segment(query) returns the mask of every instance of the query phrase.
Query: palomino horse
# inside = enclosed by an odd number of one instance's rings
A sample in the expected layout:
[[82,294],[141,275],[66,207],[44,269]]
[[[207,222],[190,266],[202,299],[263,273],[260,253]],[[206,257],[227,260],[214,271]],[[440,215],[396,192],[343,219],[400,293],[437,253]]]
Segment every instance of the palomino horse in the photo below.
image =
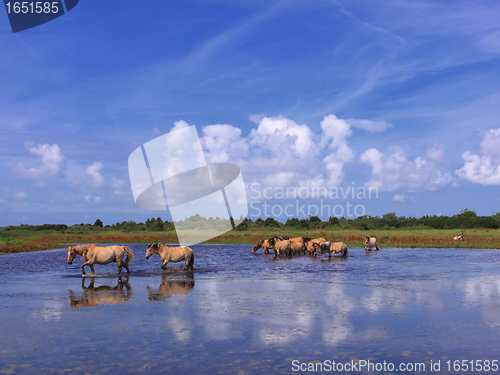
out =
[[173,247],[156,243],[158,244],[149,244],[147,249],[146,256],[148,260],[154,253],[158,254],[162,262],[162,269],[166,270],[168,262],[179,262],[185,259],[185,270],[189,269],[193,270],[193,268],[195,257],[192,249],[186,246]]
[[463,231],[461,235],[459,235],[453,236],[453,240],[456,241],[464,241],[463,236]]
[[377,240],[375,237],[371,237],[367,235],[365,237],[365,251],[371,251],[373,247],[374,248],[377,250],[379,250],[379,246],[378,245]]
[[291,245],[291,251],[294,255],[296,254],[300,254],[302,251],[305,255],[306,254],[307,248],[307,242],[311,241],[311,237],[295,237],[297,238],[292,238],[290,239]]
[[333,252],[334,256],[337,253],[342,253],[340,254],[344,257],[348,257],[348,249],[344,242],[337,242],[327,241],[325,242],[324,242],[319,245],[315,243],[313,246],[319,248],[321,255],[325,252],[329,252],[329,259],[332,255]]
[[274,252],[275,257],[277,257],[281,255],[281,254],[285,254],[289,256],[291,255],[291,242],[289,239],[285,239],[285,237],[280,238],[278,237],[274,237],[270,239],[269,238],[269,243]]
[[[122,281],[120,277],[116,286],[113,287],[105,285],[94,287],[94,278],[92,278],[88,287],[85,287],[85,277],[82,281],[83,294],[79,297],[71,290],[68,291],[69,295],[69,303],[71,307],[79,308],[92,307],[103,304],[109,305],[110,304],[119,304],[129,300],[132,296],[132,288],[128,282],[128,276],[125,281]],[[124,287],[126,291],[125,293]]]
[[271,247],[269,243],[269,240],[265,239],[266,240],[262,240],[258,243],[256,245],[251,252],[251,254],[254,254],[258,249],[262,248],[265,250],[265,254],[269,254],[269,250]]
[[[116,262],[118,267],[118,274],[121,274],[122,267],[126,267],[125,268],[129,274],[129,265],[134,256],[130,248],[123,246],[113,246],[101,247],[92,243],[91,245],[85,245],[69,246],[67,263],[70,265],[78,254],[86,261],[81,266],[83,275],[86,275],[84,267],[88,265],[91,270],[91,274],[95,274],[94,264],[106,265],[112,262]],[[126,252],[127,257],[124,262],[124,258]]]
[[191,272],[187,272],[184,280],[171,278],[169,274],[162,274],[162,282],[157,289],[147,286],[147,294],[149,300],[165,300],[175,295],[185,295],[189,294],[195,285],[194,276]]

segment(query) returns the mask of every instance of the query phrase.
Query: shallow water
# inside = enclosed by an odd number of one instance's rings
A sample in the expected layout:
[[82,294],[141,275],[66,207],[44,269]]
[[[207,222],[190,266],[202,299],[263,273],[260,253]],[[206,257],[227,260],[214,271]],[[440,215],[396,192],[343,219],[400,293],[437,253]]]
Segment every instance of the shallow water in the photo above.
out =
[[[250,255],[251,246],[233,245],[195,245],[195,271],[185,272],[178,263],[166,272],[162,272],[158,256],[145,260],[145,245],[129,245],[136,256],[131,264],[131,276],[118,279],[116,265],[96,266],[97,278],[81,278],[80,257],[70,265],[66,264],[67,249],[0,256],[0,372],[29,374],[69,372],[73,374],[157,373],[228,373],[232,374],[295,373],[298,368],[321,364],[328,370],[328,362],[361,364],[369,360],[372,364],[393,363],[395,367],[423,362],[425,371],[409,371],[405,373],[437,373],[430,368],[439,364],[442,373],[453,373],[454,360],[499,360],[500,317],[499,310],[500,299],[499,252],[494,250],[436,249],[390,249],[367,253],[362,249],[350,249],[348,259],[302,256],[276,259],[269,255]],[[458,373],[472,373],[469,362],[467,370]],[[397,373],[393,370],[375,373]]]

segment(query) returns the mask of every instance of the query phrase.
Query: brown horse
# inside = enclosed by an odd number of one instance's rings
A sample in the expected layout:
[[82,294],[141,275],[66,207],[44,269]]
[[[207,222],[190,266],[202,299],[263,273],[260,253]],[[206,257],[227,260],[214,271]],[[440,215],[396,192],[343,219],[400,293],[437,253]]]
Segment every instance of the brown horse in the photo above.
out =
[[290,240],[282,238],[276,237],[269,239],[269,243],[274,252],[275,257],[277,257],[281,255],[281,254],[285,254],[289,256],[291,255],[291,244]]
[[[129,300],[132,296],[132,288],[128,282],[128,277],[125,282],[119,278],[117,286],[113,287],[105,285],[94,287],[94,278],[92,278],[88,287],[85,287],[85,277],[82,281],[83,296],[78,296],[71,290],[68,291],[69,295],[69,303],[71,307],[79,308],[92,307],[102,304],[119,304]],[[124,287],[126,289],[125,293]]]
[[265,254],[269,254],[269,250],[271,247],[269,243],[269,240],[265,239],[266,240],[262,240],[258,243],[256,245],[251,252],[251,254],[254,254],[258,249],[262,248],[265,250]]
[[[89,245],[85,245],[69,246],[67,263],[70,265],[78,254],[86,261],[81,266],[83,275],[86,275],[84,267],[88,265],[91,270],[91,274],[95,274],[94,264],[106,265],[112,262],[116,262],[118,267],[118,274],[120,274],[123,266],[130,274],[129,265],[134,256],[130,248],[123,246],[111,246],[103,247],[93,244]],[[125,262],[123,259],[126,252],[127,256]]]
[[186,246],[173,247],[156,243],[158,244],[149,244],[147,249],[146,256],[147,260],[154,254],[158,254],[162,262],[162,269],[166,270],[168,262],[179,262],[185,259],[185,270],[189,269],[193,270],[193,268],[195,257],[192,249]]
[[322,238],[317,238],[315,239],[311,239],[308,241],[307,250],[309,254],[309,255],[313,255],[317,252],[316,251],[315,245],[319,245],[324,242],[326,242],[326,239]]
[[319,245],[315,243],[316,244],[313,244],[314,247],[319,249],[321,254],[325,252],[329,252],[329,259],[333,254],[340,253],[344,257],[348,257],[348,249],[344,242],[337,242],[327,241],[325,242],[324,242]]
[[290,239],[291,245],[291,251],[294,255],[296,254],[300,254],[302,251],[305,255],[306,254],[307,248],[307,242],[311,240],[311,238],[309,237],[295,237],[297,238],[292,238]]

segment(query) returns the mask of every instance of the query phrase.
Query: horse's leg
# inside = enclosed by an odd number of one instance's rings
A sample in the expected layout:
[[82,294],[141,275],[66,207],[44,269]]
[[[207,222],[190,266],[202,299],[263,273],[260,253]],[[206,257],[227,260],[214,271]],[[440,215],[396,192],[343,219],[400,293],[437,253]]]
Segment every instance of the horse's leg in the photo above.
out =
[[93,263],[92,264],[90,259],[89,261],[84,262],[81,266],[82,270],[82,275],[86,275],[84,268],[85,266],[89,266],[91,270],[91,273],[94,274],[95,274]]
[[165,270],[167,269],[167,264],[169,263],[168,259],[165,259],[162,264],[162,269]]

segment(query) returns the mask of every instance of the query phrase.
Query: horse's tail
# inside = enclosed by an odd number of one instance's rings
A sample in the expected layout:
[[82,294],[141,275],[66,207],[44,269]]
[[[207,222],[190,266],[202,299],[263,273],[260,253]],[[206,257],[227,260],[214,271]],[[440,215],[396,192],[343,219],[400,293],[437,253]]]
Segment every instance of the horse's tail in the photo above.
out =
[[125,261],[125,264],[128,266],[133,258],[134,258],[134,255],[131,249],[125,246],[123,246],[123,248],[127,254],[127,257]]
[[195,257],[194,252],[191,252],[191,258],[190,256],[189,267],[188,265],[187,269],[191,268],[191,270],[193,270],[194,260],[195,262]]

